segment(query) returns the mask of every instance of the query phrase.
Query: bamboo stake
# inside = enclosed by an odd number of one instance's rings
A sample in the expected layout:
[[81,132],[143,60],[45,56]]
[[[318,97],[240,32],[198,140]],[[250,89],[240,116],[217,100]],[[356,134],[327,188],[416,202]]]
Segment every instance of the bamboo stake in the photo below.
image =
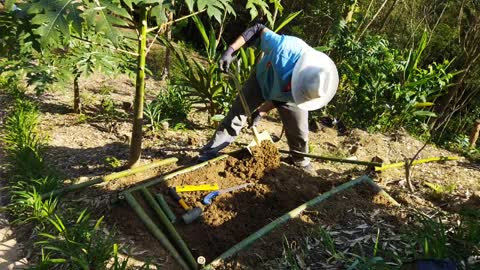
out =
[[300,156],[313,158],[316,159],[325,160],[329,161],[345,163],[361,165],[376,167],[378,166],[382,166],[382,164],[377,162],[372,162],[353,160],[339,158],[322,156],[313,154],[303,153],[295,151],[281,150],[278,152],[285,153]]
[[[413,161],[411,165],[416,165],[424,163],[439,161],[450,161],[457,160],[460,158],[456,156],[451,156],[453,157],[434,157],[423,159]],[[375,167],[375,171],[381,171],[393,168],[398,168],[403,167],[405,166],[405,162],[401,162],[397,163],[388,164],[381,166],[377,166]]]
[[149,230],[161,243],[171,254],[176,261],[180,264],[182,268],[186,270],[191,270],[187,264],[178,252],[167,238],[140,206],[136,199],[134,198],[132,194],[128,192],[124,194],[125,198],[130,206],[135,212],[146,226]]
[[131,175],[161,166],[170,164],[178,161],[178,158],[169,158],[157,161],[130,169],[119,172],[116,172],[105,176],[97,178],[77,184],[70,185],[47,193],[42,194],[41,197],[43,199],[49,198],[51,196],[56,196],[81,189],[104,182],[109,182],[113,180]]
[[193,171],[201,168],[205,166],[221,160],[224,159],[230,155],[234,153],[236,153],[243,150],[244,149],[239,149],[241,150],[234,151],[228,154],[224,154],[217,157],[209,160],[177,171],[160,177],[153,178],[148,181],[147,182],[131,188],[127,190],[120,193],[118,197],[123,200],[123,194],[127,192],[131,192],[157,184],[163,181],[171,179],[179,175]]
[[175,223],[176,219],[176,217],[175,215],[168,205],[162,194],[155,194],[155,199],[156,197],[157,201],[164,212],[172,223]]
[[377,193],[385,198],[389,201],[395,206],[400,206],[400,203],[399,203],[392,197],[386,192],[376,183],[370,178],[364,180],[373,187]]
[[203,269],[213,269],[213,267],[217,266],[225,260],[233,255],[238,252],[249,246],[254,242],[276,228],[277,227],[282,224],[293,218],[297,217],[305,210],[313,206],[318,204],[323,201],[335,194],[339,192],[350,188],[370,178],[364,175],[356,179],[343,184],[310,200],[287,213],[280,217],[276,219],[259,230],[255,232],[222,254]]
[[189,249],[170,221],[169,222],[168,218],[162,210],[160,206],[155,200],[151,193],[146,188],[142,188],[141,191],[144,197],[150,206],[154,211],[156,213],[167,232],[167,236],[170,236],[170,239],[173,243],[179,250],[184,259],[185,259],[192,269],[197,269],[197,264],[194,258]]

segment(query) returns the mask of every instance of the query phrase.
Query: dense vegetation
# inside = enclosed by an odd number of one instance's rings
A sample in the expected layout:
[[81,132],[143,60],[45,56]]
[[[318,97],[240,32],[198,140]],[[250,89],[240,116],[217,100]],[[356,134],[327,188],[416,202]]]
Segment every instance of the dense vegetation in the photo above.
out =
[[[313,118],[327,115],[340,120],[348,126],[389,133],[401,127],[419,137],[478,158],[480,151],[479,145],[468,145],[468,135],[480,113],[480,2],[475,0],[410,0],[350,0],[346,1],[312,0],[255,0],[233,1],[228,0],[180,1],[127,0],[106,1],[34,0],[19,1],[7,0],[0,7],[0,90],[8,92],[15,103],[5,124],[4,142],[10,163],[12,203],[9,208],[18,223],[33,223],[33,231],[43,255],[39,263],[39,269],[47,269],[54,264],[60,264],[66,269],[101,269],[111,257],[115,258],[114,270],[126,267],[117,259],[117,247],[113,243],[113,236],[100,233],[101,218],[92,224],[86,210],[73,214],[65,210],[57,211],[59,203],[55,197],[43,201],[38,195],[52,190],[61,184],[56,175],[42,159],[44,139],[36,129],[38,113],[35,103],[24,95],[25,87],[32,87],[38,95],[49,91],[54,82],[71,83],[74,94],[71,111],[82,114],[79,82],[94,72],[127,73],[135,80],[136,90],[133,108],[130,164],[134,165],[140,157],[142,133],[145,126],[156,131],[165,127],[165,122],[171,127],[188,128],[187,116],[194,103],[201,103],[207,108],[212,125],[227,112],[236,93],[235,81],[247,78],[258,56],[255,48],[241,49],[231,74],[222,74],[217,62],[225,46],[254,21],[259,21],[276,31],[297,36],[334,58],[341,75],[341,82],[337,95],[331,104],[314,114]],[[151,102],[144,102],[145,76],[166,79],[168,88]],[[102,105],[110,118],[119,117],[107,97]],[[478,240],[478,225],[475,234],[458,236],[468,246]],[[162,53],[153,58],[151,48],[155,43],[160,44]],[[470,219],[462,219],[462,226],[476,226]],[[442,224],[426,222],[421,229]],[[433,244],[440,245],[431,234]],[[443,256],[440,252],[429,257]],[[99,254],[94,259],[88,254]]]

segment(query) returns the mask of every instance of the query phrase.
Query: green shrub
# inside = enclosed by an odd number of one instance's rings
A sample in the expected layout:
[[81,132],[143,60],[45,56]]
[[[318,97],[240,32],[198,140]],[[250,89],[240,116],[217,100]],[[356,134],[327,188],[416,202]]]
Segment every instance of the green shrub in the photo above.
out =
[[336,62],[341,78],[338,93],[330,108],[335,116],[340,117],[346,124],[375,131],[389,131],[401,126],[405,127],[411,132],[418,135],[428,135],[428,119],[436,116],[431,109],[437,99],[444,94],[452,79],[458,72],[449,71],[451,62],[447,60],[441,63],[432,63],[425,67],[419,66],[423,51],[427,45],[428,37],[425,33],[414,49],[407,51],[401,51],[393,48],[386,39],[380,36],[368,35],[360,40],[356,40],[355,31],[348,26],[342,26],[338,34],[332,38],[330,47],[335,49],[330,53]]
[[179,87],[168,86],[166,90],[162,92],[153,100],[145,105],[144,113],[149,122],[149,124],[153,130],[157,130],[162,127],[162,122],[168,122],[170,126],[176,126],[183,123],[183,124],[187,122],[187,117],[191,109],[191,103],[185,96],[183,89]]

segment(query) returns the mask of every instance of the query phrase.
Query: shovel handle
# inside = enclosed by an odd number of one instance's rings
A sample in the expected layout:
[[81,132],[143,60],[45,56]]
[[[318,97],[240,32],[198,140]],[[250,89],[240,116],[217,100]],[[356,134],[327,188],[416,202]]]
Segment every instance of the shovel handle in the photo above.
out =
[[252,129],[254,136],[255,143],[259,146],[261,145],[260,135],[256,127],[254,126],[250,129]]

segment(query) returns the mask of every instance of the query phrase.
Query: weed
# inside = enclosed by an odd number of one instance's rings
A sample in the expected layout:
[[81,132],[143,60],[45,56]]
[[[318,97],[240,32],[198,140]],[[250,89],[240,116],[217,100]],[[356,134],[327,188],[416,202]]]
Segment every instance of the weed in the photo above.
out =
[[107,264],[113,253],[113,236],[103,233],[100,227],[103,217],[96,221],[94,225],[90,225],[90,215],[84,209],[74,223],[65,223],[60,216],[56,215],[47,219],[54,230],[52,233],[43,232],[38,235],[44,239],[35,243],[35,244],[41,247],[43,253],[47,255],[43,259],[42,264],[53,265],[59,269],[105,269]]
[[447,254],[451,254],[448,243],[447,229],[444,224],[440,216],[434,219],[428,217],[421,213],[416,213],[414,217],[417,223],[417,225],[415,229],[408,232],[406,236],[409,240],[413,249],[412,252],[415,258],[429,259],[432,258],[446,258]]
[[432,196],[435,198],[441,199],[450,194],[454,192],[457,187],[456,184],[453,183],[448,185],[444,185],[427,182],[425,180],[424,185],[425,185],[429,187],[432,191]]
[[44,138],[38,133],[37,128],[39,117],[39,113],[35,103],[30,101],[17,99],[14,108],[6,119],[4,127],[5,129],[5,134],[2,139],[5,145],[5,150],[7,151],[10,162],[10,167],[15,177],[32,179],[40,178],[44,172],[45,168],[42,156],[42,152],[44,144]]
[[76,124],[80,124],[88,122],[89,118],[88,116],[82,113],[78,114],[76,114],[77,117]]
[[283,248],[283,259],[280,263],[285,266],[289,269],[305,269],[306,264],[305,261],[305,253],[302,249],[302,247],[298,245],[296,241],[293,241],[289,242],[287,238],[284,235]]
[[13,223],[22,224],[33,222],[38,228],[42,229],[44,228],[48,218],[53,215],[59,202],[55,199],[51,198],[47,200],[43,200],[38,192],[33,188],[29,187],[29,184],[22,182],[18,182],[12,189],[11,194],[12,192],[11,202],[8,206],[9,211],[16,217]]
[[117,157],[110,156],[105,158],[105,163],[110,167],[114,169],[118,168],[122,166],[121,161],[116,158]]
[[165,91],[161,93],[153,100],[145,105],[144,113],[146,117],[150,122],[150,126],[154,131],[160,129],[163,125],[164,122],[168,122],[170,126],[174,126],[178,130],[186,127],[185,123],[188,115],[191,110],[191,104],[185,97],[183,93],[182,88],[170,86]]

